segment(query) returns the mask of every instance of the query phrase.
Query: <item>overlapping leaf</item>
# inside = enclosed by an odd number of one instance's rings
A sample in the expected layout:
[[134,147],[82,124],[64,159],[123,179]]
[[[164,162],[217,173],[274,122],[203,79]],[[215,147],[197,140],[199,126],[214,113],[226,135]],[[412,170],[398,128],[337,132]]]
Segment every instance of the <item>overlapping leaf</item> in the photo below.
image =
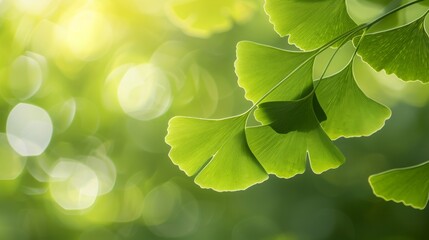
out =
[[377,71],[385,70],[389,74],[394,74],[406,81],[419,80],[423,82],[429,82],[429,37],[424,23],[426,15],[407,25],[387,31],[377,33],[369,34],[361,41],[358,53],[362,56],[363,60],[369,63]]
[[268,173],[277,175],[279,177],[290,178],[305,171],[307,153],[313,172],[318,174],[330,169],[336,168],[344,162],[344,157],[331,141],[321,127],[313,109],[315,95],[311,94],[310,96],[304,99],[296,101],[280,102],[271,102],[260,104],[259,119],[268,124],[266,125],[247,129],[248,141],[252,151],[261,163]]
[[268,179],[267,175],[250,150],[247,144],[244,130],[246,122],[247,115],[240,115],[240,116],[218,120],[213,120],[182,117],[175,117],[170,120],[166,141],[171,147],[169,155],[172,161],[189,176],[197,174],[195,182],[203,188],[211,188],[218,191],[233,191],[246,189],[250,186]]
[[395,169],[371,176],[369,179],[370,184],[376,196],[380,197],[386,200],[392,200],[396,202],[401,202],[406,205],[419,209],[424,209],[428,202],[429,190],[429,161],[420,165],[407,168]]
[[355,80],[353,72],[352,61],[348,66],[338,73],[319,82],[316,92],[319,101],[327,116],[327,120],[321,123],[322,126],[331,139],[336,139],[340,137],[344,137],[367,136],[372,134],[382,128],[385,122],[391,115],[390,109],[382,105],[367,97],[360,89]]
[[[326,117],[317,100],[314,95],[313,88],[312,71],[313,61],[308,61],[296,71],[294,71],[288,76],[276,76],[278,82],[286,77],[282,91],[274,92],[269,102],[265,102],[259,105],[258,109],[255,113],[255,117],[265,125],[247,129],[247,136],[249,145],[252,151],[268,173],[277,175],[279,177],[290,178],[305,171],[307,153],[308,153],[312,169],[316,173],[321,173],[329,169],[336,168],[344,162],[344,157],[338,149],[336,148],[320,126],[319,121],[324,121]],[[243,82],[247,79],[253,80],[252,76],[243,76]],[[252,92],[251,85],[247,85],[246,91]],[[271,68],[270,65],[265,65],[266,70]],[[259,60],[258,54],[252,57]],[[284,52],[285,55],[289,55],[289,52]]]
[[[369,98],[361,91],[354,78],[351,60],[347,67],[338,73],[320,81],[316,91],[313,86],[312,71],[316,51],[300,52],[289,51],[250,42],[240,42],[237,46],[237,60],[235,64],[239,85],[244,88],[246,98],[259,106],[254,115],[263,125],[244,130],[246,126],[247,114],[220,120],[211,120],[181,117],[173,118],[170,122],[166,142],[171,146],[170,157],[188,176],[196,175],[195,182],[202,187],[223,191],[241,190],[267,179],[267,172],[285,178],[290,178],[305,171],[307,157],[313,172],[318,174],[338,167],[345,161],[344,157],[330,140],[341,137],[366,136],[380,129],[390,116],[390,110]],[[345,1],[312,0],[266,0],[266,9],[278,33],[283,36],[290,35],[289,40],[304,49],[316,49],[356,26],[347,13]],[[412,23],[397,29],[367,35],[360,44],[359,54],[377,70],[385,69],[388,73],[394,73],[405,80],[418,80],[429,82],[428,75],[429,40],[424,25],[424,17]],[[208,22],[199,23],[195,22],[200,16],[194,16],[188,8],[197,6],[212,10],[222,5],[239,2],[223,0],[210,7],[201,0],[176,1],[172,9],[185,23],[184,28],[195,34],[208,35],[210,31],[205,30],[198,33],[198,28]],[[422,198],[417,198],[414,189],[411,195],[403,196],[398,192],[392,190],[389,184],[395,183],[388,176],[390,172],[371,177],[375,191],[380,188],[381,194],[397,201],[404,199],[405,204],[422,207]],[[398,170],[403,179],[410,179],[408,170]],[[231,14],[223,8],[223,13]],[[414,188],[421,190],[421,185]],[[416,184],[423,182],[419,179]]]
[[234,21],[239,22],[246,21],[252,14],[254,10],[254,2],[247,0],[219,0],[215,1],[199,0],[173,0],[169,2],[169,15],[173,22],[190,35],[198,37],[208,37],[214,33],[225,31],[231,28]]
[[299,47],[306,50],[316,49],[329,41],[357,26],[349,16],[347,10],[345,0],[320,0],[316,1],[312,0],[266,0],[265,8],[276,31],[279,35],[284,36],[289,35],[289,42],[295,44]]

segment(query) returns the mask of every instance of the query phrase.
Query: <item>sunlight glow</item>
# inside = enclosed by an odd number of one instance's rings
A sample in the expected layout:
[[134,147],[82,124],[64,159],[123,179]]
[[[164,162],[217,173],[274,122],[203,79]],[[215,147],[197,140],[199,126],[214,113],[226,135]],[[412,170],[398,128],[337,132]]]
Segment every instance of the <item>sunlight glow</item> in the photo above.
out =
[[92,60],[100,56],[108,50],[111,44],[112,34],[111,26],[103,15],[97,12],[90,10],[84,10],[79,12],[78,12],[67,21],[66,20],[67,43],[70,50],[76,57],[82,60]]

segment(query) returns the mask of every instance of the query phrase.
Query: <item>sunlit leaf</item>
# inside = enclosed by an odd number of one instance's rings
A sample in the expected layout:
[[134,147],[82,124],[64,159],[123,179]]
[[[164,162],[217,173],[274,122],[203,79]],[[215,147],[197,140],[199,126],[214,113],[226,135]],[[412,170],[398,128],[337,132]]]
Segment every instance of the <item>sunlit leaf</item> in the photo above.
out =
[[236,117],[218,120],[212,120],[183,117],[176,117],[170,120],[166,142],[171,146],[170,157],[173,162],[189,176],[197,174],[195,182],[203,188],[211,188],[218,191],[232,191],[245,189],[252,185],[266,180],[268,176],[249,149],[246,140],[244,129],[247,117],[247,113]]
[[307,153],[313,172],[319,174],[330,169],[339,167],[345,160],[343,155],[335,146],[323,130],[320,125],[313,108],[314,104],[313,95],[298,101],[264,103],[260,105],[259,118],[269,125],[261,126],[247,129],[247,134],[249,145],[256,156],[268,173],[277,175],[279,177],[290,178],[305,171]]
[[386,200],[392,200],[399,203],[400,202],[406,205],[419,209],[424,209],[428,201],[429,189],[429,161],[419,165],[406,168],[395,169],[378,174],[370,176],[369,181],[375,195]]
[[232,27],[234,21],[239,22],[243,22],[250,18],[254,10],[254,2],[246,0],[219,0],[215,1],[199,0],[174,0],[169,2],[169,15],[172,20],[172,22],[178,26],[191,36],[202,37],[208,37],[214,33],[226,31]]
[[383,127],[386,120],[390,117],[391,113],[390,109],[376,102],[365,95],[356,83],[353,72],[353,65],[351,61],[347,67],[338,73],[319,82],[316,93],[321,105],[327,116],[327,120],[320,124],[332,140],[341,137],[347,137],[366,136],[370,135]]
[[281,36],[289,35],[289,42],[295,44],[301,48],[306,50],[315,49],[356,26],[352,19],[348,16],[345,0],[334,1],[330,0],[266,0],[265,8],[276,31]]
[[[365,61],[371,65],[377,71],[385,70],[389,74],[394,74],[405,81],[419,80],[423,82],[429,82],[429,61],[427,60],[429,56],[429,37],[424,23],[426,15],[409,24],[387,31],[377,33],[369,34],[360,42],[359,53]],[[356,46],[358,39],[355,39]]]
[[[271,87],[267,88],[266,85],[275,85],[280,81],[288,77],[273,93],[266,98],[271,102],[263,102],[255,112],[255,118],[265,125],[247,129],[247,136],[250,148],[267,172],[285,178],[290,178],[305,171],[306,159],[308,153],[312,170],[316,173],[321,173],[329,169],[336,168],[344,162],[344,157],[341,153],[333,144],[321,127],[319,122],[326,120],[326,116],[314,95],[312,73],[313,61],[304,62],[310,57],[309,53],[294,53],[248,43],[244,43],[241,50],[246,49],[259,50],[260,54],[254,54],[255,64],[259,58],[266,64],[261,67],[253,66],[237,61],[237,74],[243,79],[249,79],[254,81],[246,81],[247,87],[245,87],[247,93],[253,93],[259,90],[258,86],[263,87],[268,91]],[[298,69],[291,69],[285,72],[288,67],[288,63],[294,64]],[[270,84],[266,79],[275,79],[278,81]],[[278,65],[272,67],[269,63],[271,62]],[[244,57],[246,55],[240,54],[240,48],[238,56]],[[270,54],[263,57],[265,52]],[[245,68],[249,73],[244,73]],[[256,69],[261,69],[259,73]]]
[[248,147],[244,130],[235,135],[223,145],[209,163],[196,177],[195,182],[202,187],[207,187],[222,191],[235,190],[240,190],[245,189],[252,185],[265,181],[268,177],[266,173]]
[[[237,75],[242,77],[242,85],[246,90],[246,94],[249,96],[254,92],[256,97],[249,97],[253,101],[255,102],[264,95],[257,95],[255,94],[262,89],[266,92],[270,91],[275,86],[283,80],[284,80],[276,89],[263,99],[262,103],[273,101],[291,101],[303,98],[312,92],[313,88],[312,69],[313,71],[313,59],[305,61],[312,56],[306,53],[289,52],[265,47],[260,50],[269,52],[268,51],[276,50],[288,57],[278,61],[283,61],[284,66],[279,65],[276,71],[269,71],[275,69],[267,65],[263,68],[259,68],[260,72],[250,70],[253,69],[258,69],[256,66],[252,68],[251,66],[244,63],[239,66],[240,61],[237,61],[236,70],[237,68]],[[321,122],[326,120],[326,116],[318,101],[314,101],[314,110],[319,121]],[[284,72],[284,69],[287,69],[286,64],[291,62],[296,62],[296,69],[292,69],[288,72]],[[257,109],[255,112],[255,116],[257,120],[265,124],[259,113],[262,109]],[[241,75],[241,67],[247,67],[248,73],[243,72]],[[298,59],[303,61],[302,65],[298,65]],[[269,79],[278,79],[278,82],[272,81],[270,82]],[[275,76],[271,77],[269,75],[278,72]],[[260,47],[260,45],[255,45],[253,44],[249,46],[253,46]],[[265,60],[268,62],[270,58],[268,56]],[[305,55],[309,58],[304,58]]]
[[272,47],[244,41],[237,44],[237,59],[235,65],[239,85],[245,89],[245,97],[255,103],[271,89],[281,81],[290,75],[291,77],[299,79],[298,81],[288,79],[285,83],[280,86],[263,101],[281,101],[297,99],[302,97],[309,93],[308,88],[303,90],[302,83],[306,83],[300,79],[304,76],[311,78],[312,65],[313,61],[308,61],[308,63],[293,74],[294,70],[301,65],[315,53],[309,52],[296,52],[288,51]]

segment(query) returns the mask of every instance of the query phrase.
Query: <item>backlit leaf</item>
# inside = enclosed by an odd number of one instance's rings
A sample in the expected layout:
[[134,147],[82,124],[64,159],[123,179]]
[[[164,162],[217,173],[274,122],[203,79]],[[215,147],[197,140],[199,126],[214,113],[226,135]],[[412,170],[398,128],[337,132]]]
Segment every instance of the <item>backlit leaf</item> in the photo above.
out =
[[276,31],[281,36],[289,35],[289,42],[295,44],[302,49],[310,50],[320,47],[329,41],[357,26],[349,16],[347,10],[345,0],[339,0],[335,1],[331,0],[266,0],[265,8]]
[[366,136],[370,135],[383,127],[386,120],[390,117],[391,113],[390,109],[376,102],[365,95],[356,83],[353,72],[352,61],[347,67],[338,73],[319,82],[316,93],[321,105],[327,116],[327,120],[321,123],[322,126],[331,139],[336,139],[340,137],[349,137]]
[[168,130],[166,141],[171,147],[169,156],[174,163],[189,176],[196,175],[195,182],[203,188],[211,188],[218,191],[233,191],[246,189],[250,186],[263,181],[268,178],[267,174],[258,162],[248,147],[244,131],[247,114],[219,120],[212,120],[183,117],[175,117],[170,120]]
[[[304,53],[290,52],[249,43],[240,43],[238,51],[238,56],[243,58],[251,56],[254,62],[249,65],[244,62],[237,61],[236,67],[239,78],[245,87],[247,95],[251,95],[254,102],[261,96],[254,94],[263,87],[265,92],[269,90],[284,78],[286,80],[262,102],[255,112],[256,119],[265,125],[247,129],[247,135],[249,146],[259,161],[268,173],[277,175],[279,177],[290,178],[305,171],[306,159],[308,154],[312,170],[316,173],[321,173],[329,169],[336,168],[344,162],[344,157],[331,141],[321,127],[319,122],[326,120],[326,116],[313,92],[313,81],[312,76],[313,60],[305,61],[311,57],[311,53]],[[291,65],[295,65],[298,69],[287,69]],[[257,67],[260,62],[265,63]]]
[[378,174],[370,176],[369,181],[375,195],[386,200],[392,200],[399,203],[400,202],[406,205],[419,209],[424,209],[428,201],[429,189],[429,162],[427,162],[416,166],[405,168],[395,169]]
[[[394,74],[405,81],[419,80],[423,82],[429,82],[429,37],[424,23],[426,15],[409,24],[387,31],[377,33],[369,34],[361,41],[358,53],[362,56],[363,60],[370,64],[377,71],[385,70],[387,74]],[[355,39],[356,46],[358,39]]]
[[264,103],[260,105],[259,118],[270,125],[261,126],[247,129],[247,134],[249,145],[255,155],[261,163],[268,173],[277,175],[279,177],[290,178],[305,171],[307,154],[313,171],[318,174],[331,169],[339,167],[345,160],[342,154],[331,141],[321,127],[313,109],[313,94],[304,99],[298,101],[282,102],[274,102]]
[[[267,92],[281,81],[293,73],[296,68],[304,63],[307,59],[311,58],[314,53],[310,52],[298,52],[288,51],[268,46],[258,44],[251,42],[244,41],[237,44],[237,59],[235,64],[236,72],[238,79],[238,84],[245,89],[245,97],[254,103],[258,101]],[[306,82],[301,79],[297,81],[288,79],[285,83],[280,86],[263,101],[277,101],[297,99],[303,97],[309,93],[308,89],[303,89],[302,84]],[[313,61],[307,61],[309,62],[290,77],[299,78],[311,76],[312,66]]]
[[209,163],[196,177],[195,182],[203,188],[212,188],[219,191],[232,191],[245,189],[252,185],[262,182],[268,179],[268,175],[254,156],[250,150],[246,140],[245,132],[242,129],[237,135],[232,136],[230,140],[225,142]]

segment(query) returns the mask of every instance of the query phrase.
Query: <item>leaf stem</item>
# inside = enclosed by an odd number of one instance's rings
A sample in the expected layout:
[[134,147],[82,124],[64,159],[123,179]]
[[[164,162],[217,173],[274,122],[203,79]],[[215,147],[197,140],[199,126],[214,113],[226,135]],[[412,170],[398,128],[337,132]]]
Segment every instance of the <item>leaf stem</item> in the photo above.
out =
[[[345,37],[341,43],[340,43],[338,47],[335,51],[333,55],[332,55],[327,63],[326,68],[325,66],[324,70],[319,78],[319,82],[323,79],[327,71],[333,60],[341,48],[349,41],[348,36],[346,39]],[[352,58],[356,55],[354,54],[353,54]],[[353,33],[349,35],[352,36],[350,35],[355,34]]]
[[[306,63],[313,59],[322,52],[341,40],[345,43],[349,38],[358,32],[366,28],[366,24],[362,24],[353,29],[350,30],[344,33],[332,40],[315,50],[314,51],[315,53],[310,57],[304,61],[290,73],[280,81],[261,97],[258,101],[254,103],[252,107],[248,110],[249,112],[256,108],[260,103],[274,91],[287,80],[297,71],[301,69]],[[331,58],[331,60],[329,63],[333,60]],[[327,68],[329,65],[328,63]]]
[[[303,67],[307,62],[314,59],[318,55],[336,43],[342,40],[340,46],[331,58],[328,63],[320,79],[321,81],[322,79],[337,52],[340,47],[348,41],[348,39],[358,32],[364,30],[359,41],[359,45],[362,40],[367,30],[388,16],[410,6],[423,1],[424,0],[416,0],[400,6],[391,10],[372,21],[358,26],[336,37],[314,51],[315,52],[312,56],[307,59],[280,81],[261,97],[258,101],[254,103],[252,107],[247,110],[246,113],[250,112],[256,108],[260,103],[274,91],[287,80],[297,71]],[[356,55],[358,46],[357,47],[353,56],[354,57]],[[312,95],[314,92],[314,88],[313,91],[308,95]]]
[[395,8],[388,12],[382,15],[371,22],[366,24],[367,25],[367,29],[371,27],[382,20],[386,17],[403,9],[420,2],[425,1],[423,0],[416,0],[400,6],[396,8]]

